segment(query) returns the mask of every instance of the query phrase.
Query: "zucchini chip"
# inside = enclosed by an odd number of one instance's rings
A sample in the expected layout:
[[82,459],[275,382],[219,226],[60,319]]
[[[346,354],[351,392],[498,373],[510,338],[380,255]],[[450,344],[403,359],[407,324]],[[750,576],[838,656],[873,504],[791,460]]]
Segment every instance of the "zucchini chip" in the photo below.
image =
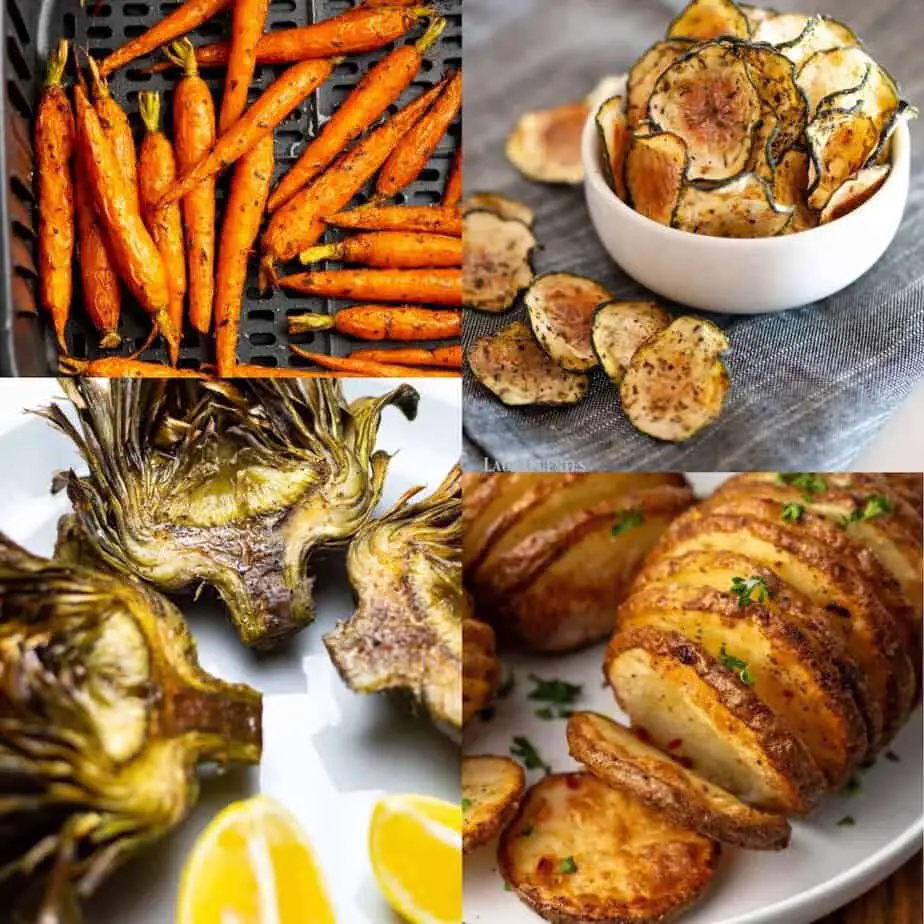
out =
[[852,176],[831,195],[819,216],[819,224],[825,224],[840,218],[854,210],[871,198],[883,184],[891,169],[890,165],[880,165],[862,169]]
[[603,103],[596,112],[595,120],[599,138],[604,172],[607,182],[621,200],[626,201],[626,188],[624,176],[624,166],[629,137],[623,96],[614,96]]
[[711,322],[692,316],[681,316],[639,348],[630,361],[620,387],[620,395],[626,415],[632,425],[641,432],[658,439],[674,442],[685,442],[718,418],[729,389],[729,378],[720,357],[730,346],[725,334]]
[[591,340],[591,329],[594,312],[598,305],[611,299],[613,295],[600,284],[590,279],[570,273],[559,272],[542,275],[536,278],[524,297],[532,330],[543,349],[563,369],[573,372],[585,372],[597,366],[598,362]]
[[517,220],[506,218],[485,209],[468,212],[464,219],[463,304],[467,307],[494,313],[506,311],[513,305],[521,291],[530,285],[534,275],[530,260],[532,252],[539,244],[528,226]]
[[591,113],[595,114],[606,101],[617,96],[622,97],[625,102],[627,96],[628,74],[623,74],[606,76],[600,80],[584,99]]
[[670,325],[672,316],[663,308],[652,302],[611,301],[599,305],[594,313],[592,325],[592,341],[594,350],[605,373],[616,385],[620,383],[633,356],[643,344]]
[[518,221],[532,229],[535,222],[535,215],[532,209],[524,203],[499,193],[487,192],[474,192],[462,201],[462,210],[464,215],[474,211],[485,211],[493,213],[501,218]]
[[790,841],[791,828],[785,816],[750,807],[725,790],[707,781],[655,747],[645,743],[630,730],[599,714],[581,711],[568,720],[567,735],[571,755],[606,784],[631,795],[652,808],[661,812],[672,822],[718,841],[749,849],[776,850],[785,848]]
[[902,99],[882,130],[877,147],[867,160],[866,166],[887,163],[891,158],[891,140],[898,127],[903,123],[918,117],[919,113],[918,109]]
[[525,323],[517,321],[493,335],[480,338],[468,353],[468,363],[475,377],[507,406],[539,405],[558,406],[578,403],[588,394],[589,382],[586,375],[568,372],[560,367],[542,350]]
[[749,78],[745,64],[728,44],[714,42],[699,46],[663,73],[657,82],[649,103],[648,116],[658,129],[676,133],[686,144],[690,160],[687,178],[715,181],[729,179],[742,173],[749,161],[754,141],[755,127],[760,122],[761,108],[760,96]]
[[635,63],[628,75],[627,96],[627,120],[630,128],[634,127],[646,118],[650,98],[657,81],[664,72],[682,57],[689,52],[693,45],[692,41],[676,39],[667,41],[660,41],[646,51]]
[[761,43],[776,46],[782,46],[798,40],[803,34],[813,18],[803,13],[791,12],[783,12],[764,16],[751,36],[751,42],[756,44]]
[[738,3],[738,7],[747,19],[751,36],[765,20],[780,14],[776,11],[768,8],[758,7],[750,4]]
[[723,36],[747,40],[750,34],[750,28],[746,14],[731,0],[692,0],[689,4],[670,25],[667,34],[667,39],[684,38],[699,41],[704,41]]
[[489,755],[463,756],[462,765],[463,851],[467,854],[492,840],[501,830],[515,813],[525,788],[525,774],[523,768],[515,761],[507,757]]
[[675,212],[673,224],[678,229],[709,236],[740,238],[770,237],[784,232],[792,219],[794,208],[775,201],[768,183],[754,173],[748,173],[714,188],[702,188],[692,185],[685,186],[681,193]]
[[860,44],[858,38],[848,27],[836,20],[816,14],[809,20],[799,35],[790,40],[779,45],[780,50],[795,64],[797,70],[816,53],[827,50],[852,47]]
[[865,114],[838,110],[827,110],[824,114],[812,121],[805,132],[811,151],[810,180],[808,191],[808,203],[811,208],[820,210],[825,206],[833,193],[851,176],[860,170],[874,152],[878,144],[879,133],[874,120]]
[[524,113],[518,121],[506,144],[506,155],[511,164],[529,179],[547,183],[580,184],[585,177],[581,157],[581,134],[591,109],[585,101],[577,101],[547,110]]
[[720,855],[720,844],[680,826],[624,792],[611,788],[589,773],[550,773],[528,790],[513,821],[504,830],[498,848],[499,872],[521,900],[545,920],[565,924],[654,924],[673,920],[698,899],[713,878]]
[[806,200],[806,191],[808,184],[809,160],[808,154],[797,149],[790,149],[782,158],[773,173],[773,199],[781,205],[792,207],[794,211],[791,223],[785,229],[787,233],[794,233],[814,227],[818,224],[817,216],[808,206]]
[[686,144],[679,136],[670,132],[660,132],[647,135],[635,134],[631,140],[626,157],[625,174],[628,201],[635,210],[646,217],[665,225],[671,224],[689,163]]

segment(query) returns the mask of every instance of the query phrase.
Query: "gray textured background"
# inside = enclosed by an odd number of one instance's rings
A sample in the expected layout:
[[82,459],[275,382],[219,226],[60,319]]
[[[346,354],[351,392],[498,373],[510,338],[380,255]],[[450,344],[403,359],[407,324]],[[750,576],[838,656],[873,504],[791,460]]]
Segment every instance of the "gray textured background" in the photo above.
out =
[[[710,316],[729,332],[733,350],[725,357],[734,384],[720,421],[687,444],[673,447],[637,434],[622,416],[616,390],[596,370],[588,400],[569,409],[509,409],[500,404],[467,373],[465,383],[466,467],[481,468],[489,460],[508,469],[661,469],[665,470],[846,469],[924,374],[924,134],[920,120],[912,124],[912,189],[901,231],[886,255],[863,279],[836,296],[803,309],[767,316],[739,317]],[[583,96],[602,75],[627,71],[639,54],[661,37],[681,2],[653,0],[466,0],[464,13],[466,84],[465,118],[466,190],[496,190],[527,202],[537,213],[536,235],[544,247],[535,260],[536,271],[569,270],[599,279],[619,297],[634,298],[644,291],[616,267],[595,238],[581,189],[537,184],[525,180],[504,160],[503,141],[518,116],[525,110],[548,107]],[[859,34],[870,53],[898,79],[904,96],[924,110],[924,0],[778,0],[776,9],[813,9],[843,19]],[[466,342],[526,314],[521,307],[500,316],[466,312]]]

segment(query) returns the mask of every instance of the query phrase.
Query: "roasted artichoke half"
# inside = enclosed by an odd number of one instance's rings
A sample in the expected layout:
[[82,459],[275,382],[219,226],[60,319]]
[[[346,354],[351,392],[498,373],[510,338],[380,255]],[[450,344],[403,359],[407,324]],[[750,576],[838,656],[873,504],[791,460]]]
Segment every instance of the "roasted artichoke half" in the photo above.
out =
[[390,457],[375,449],[382,412],[393,404],[413,420],[420,395],[406,384],[379,398],[363,398],[347,406],[339,382],[332,380],[255,380],[226,385],[178,380],[164,381],[80,379],[61,382],[79,418],[74,425],[60,406],[52,405],[43,415],[73,440],[90,467],[87,478],[68,472],[64,481],[75,512],[61,523],[58,554],[67,560],[92,560],[147,581],[167,593],[208,584],[218,590],[245,645],[268,648],[291,635],[313,620],[312,580],[306,573],[312,551],[346,542],[367,522],[379,500]]
[[254,764],[261,759],[261,697],[255,690],[218,681],[199,668],[194,643],[178,610],[156,591],[123,577],[32,556],[0,534],[0,901],[22,905],[23,920],[60,924],[77,920],[77,903],[125,860],[183,821],[198,798],[197,767],[201,762]]
[[420,488],[408,492],[388,514],[364,527],[351,545],[348,556],[349,576],[358,600],[358,609],[351,619],[341,623],[323,639],[342,678],[354,691],[366,693],[393,690],[408,691],[436,723],[459,729],[462,724],[462,628],[464,608],[461,575],[461,471],[457,466],[429,498],[412,503]]

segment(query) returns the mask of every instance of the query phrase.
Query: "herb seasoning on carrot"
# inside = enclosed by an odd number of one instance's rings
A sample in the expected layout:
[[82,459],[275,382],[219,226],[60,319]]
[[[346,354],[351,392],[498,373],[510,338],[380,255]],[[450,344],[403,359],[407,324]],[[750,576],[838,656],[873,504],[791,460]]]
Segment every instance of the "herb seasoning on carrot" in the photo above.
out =
[[430,349],[416,348],[378,349],[358,350],[349,354],[349,359],[368,360],[406,366],[433,367],[460,370],[462,366],[462,350],[460,345],[454,345]]
[[458,148],[448,180],[444,195],[443,202],[444,206],[450,208],[457,207],[462,197],[463,189],[463,150],[460,142],[460,147]]
[[388,340],[407,341],[437,340],[460,336],[462,332],[462,311],[447,309],[431,309],[415,306],[399,306],[360,305],[343,309],[332,316],[310,313],[294,316],[289,319],[289,334],[294,335],[333,329],[339,333],[359,340],[372,341]]
[[423,232],[461,237],[463,230],[463,221],[460,209],[436,206],[381,206],[365,205],[351,210],[338,213],[325,219],[326,224],[346,229],[374,231],[398,231]]
[[338,270],[298,274],[281,278],[278,282],[282,288],[308,295],[357,301],[412,302],[462,307],[462,278],[460,269],[388,270],[377,269],[373,270]]
[[372,267],[395,268],[462,267],[462,238],[421,233],[401,232],[372,232],[360,234],[342,241],[307,249],[301,256],[301,263],[308,265],[327,260],[350,263],[356,263]]
[[62,374],[74,376],[78,375],[93,378],[146,378],[169,379],[179,378],[192,379],[207,379],[206,375],[190,370],[177,369],[173,367],[121,357],[110,357],[89,361],[78,360],[68,356],[59,362],[59,370]]
[[346,357],[338,357],[308,352],[292,344],[290,348],[296,355],[313,362],[317,365],[339,373],[352,373],[375,377],[437,377],[458,378],[458,372],[441,369],[419,368]]
[[223,99],[219,119],[219,133],[224,134],[239,120],[247,105],[249,89],[253,79],[256,63],[256,49],[265,27],[270,0],[236,0],[232,13],[232,33]]

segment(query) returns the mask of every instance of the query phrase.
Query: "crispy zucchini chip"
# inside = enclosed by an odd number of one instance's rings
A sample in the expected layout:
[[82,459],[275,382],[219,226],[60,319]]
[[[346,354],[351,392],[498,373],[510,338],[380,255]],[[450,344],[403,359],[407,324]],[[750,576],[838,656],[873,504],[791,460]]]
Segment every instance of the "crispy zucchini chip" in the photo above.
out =
[[831,196],[848,178],[861,169],[875,151],[878,144],[879,134],[875,121],[864,113],[839,110],[828,110],[809,124],[805,134],[810,147],[811,161],[809,171],[808,203],[811,208],[821,210],[827,203]]
[[588,278],[569,273],[552,273],[537,277],[523,297],[533,332],[545,352],[563,369],[573,372],[585,372],[599,364],[591,340],[591,328],[594,312],[598,305],[612,298],[612,294],[600,284]]
[[591,113],[595,114],[606,101],[617,96],[622,98],[625,106],[625,101],[627,97],[628,74],[604,76],[587,95],[585,101]]
[[660,41],[646,51],[636,62],[630,71],[628,78],[627,97],[627,119],[629,127],[633,128],[646,119],[650,97],[659,78],[664,72],[693,48],[692,40],[676,39],[665,41]]
[[891,169],[890,165],[880,165],[862,169],[852,176],[833,193],[819,215],[819,224],[825,224],[840,218],[854,210],[871,198],[883,184]]
[[901,124],[918,117],[919,110],[902,99],[893,113],[881,131],[879,142],[876,149],[869,157],[865,166],[888,163],[891,158],[891,141],[894,134]]
[[774,16],[779,15],[778,12],[772,9],[755,6],[750,4],[738,3],[738,6],[747,19],[751,35],[753,35],[761,24],[766,20]]
[[531,208],[524,203],[499,193],[489,192],[476,192],[463,199],[462,208],[464,216],[473,211],[485,211],[493,213],[501,218],[518,221],[532,229],[535,222],[535,214]]
[[789,225],[794,211],[793,207],[783,205],[775,201],[768,183],[753,173],[748,173],[713,188],[702,188],[692,185],[685,186],[681,193],[675,212],[673,224],[678,229],[709,236],[740,238],[770,237],[782,233]]
[[718,843],[677,825],[628,794],[610,787],[589,773],[550,774],[528,790],[514,819],[503,832],[498,849],[499,872],[524,903],[547,921],[571,924],[645,924],[672,920],[696,901],[712,879],[721,853]]
[[747,40],[750,34],[750,28],[746,14],[731,0],[692,0],[689,4],[670,25],[666,35],[668,39],[684,38],[699,41],[704,41],[723,36]]
[[681,316],[640,348],[631,359],[619,389],[626,416],[636,429],[659,440],[680,442],[690,439],[719,416],[729,389],[729,378],[720,357],[731,346],[724,333],[711,322],[691,316]]
[[518,121],[506,144],[506,157],[523,175],[532,180],[548,183],[579,184],[583,181],[584,173],[580,150],[583,127],[591,110],[585,101],[578,101],[546,110],[525,113]]
[[534,405],[568,405],[577,403],[587,395],[589,384],[587,376],[566,371],[551,359],[536,341],[529,327],[521,322],[515,322],[497,333],[480,338],[468,353],[468,363],[476,378],[505,404],[511,406]]
[[750,78],[745,64],[727,43],[711,42],[698,47],[667,70],[658,79],[649,103],[648,116],[658,129],[675,133],[686,143],[690,160],[687,175],[690,179],[717,181],[731,178],[740,174],[748,164],[754,142],[755,127],[761,120],[761,100]]
[[599,305],[594,313],[592,325],[592,343],[600,364],[609,378],[616,384],[620,383],[633,356],[644,343],[668,327],[671,322],[671,315],[663,307],[651,302],[611,301]]
[[625,161],[625,182],[628,200],[634,209],[646,217],[665,225],[671,225],[690,160],[685,142],[677,135],[670,132],[658,132],[647,135],[635,134],[631,139]]
[[488,755],[463,756],[462,765],[463,851],[467,854],[492,840],[509,821],[516,811],[525,788],[525,773],[520,765],[508,757]]
[[629,132],[626,118],[624,98],[620,96],[614,96],[603,103],[596,112],[595,120],[599,138],[604,174],[609,185],[621,200],[626,201],[626,186],[624,176],[624,166],[629,140]]
[[776,850],[785,848],[789,843],[791,828],[785,816],[750,807],[725,790],[709,782],[654,747],[645,743],[630,730],[599,714],[581,711],[568,720],[567,735],[571,755],[606,784],[625,792],[664,814],[672,822],[718,841],[749,849]]
[[793,208],[793,218],[786,230],[789,234],[815,227],[818,223],[818,217],[808,206],[806,200],[806,191],[808,186],[809,160],[808,154],[798,149],[791,149],[785,153],[773,173],[773,198],[780,205]]
[[[490,704],[500,681],[500,666],[495,653],[495,638],[493,630],[489,625],[467,615],[463,622],[463,727]],[[466,611],[471,612],[472,604],[466,593],[465,600]]]
[[521,291],[528,287],[534,275],[530,260],[532,251],[539,245],[530,228],[518,220],[504,218],[490,211],[476,210],[468,213],[464,218],[463,304],[467,307],[494,313],[504,312],[513,305]]
[[778,47],[798,68],[814,54],[819,51],[835,48],[848,47],[859,44],[859,40],[853,32],[841,22],[821,15],[810,16],[800,13],[782,13],[765,19],[752,34],[752,43],[766,43]]

